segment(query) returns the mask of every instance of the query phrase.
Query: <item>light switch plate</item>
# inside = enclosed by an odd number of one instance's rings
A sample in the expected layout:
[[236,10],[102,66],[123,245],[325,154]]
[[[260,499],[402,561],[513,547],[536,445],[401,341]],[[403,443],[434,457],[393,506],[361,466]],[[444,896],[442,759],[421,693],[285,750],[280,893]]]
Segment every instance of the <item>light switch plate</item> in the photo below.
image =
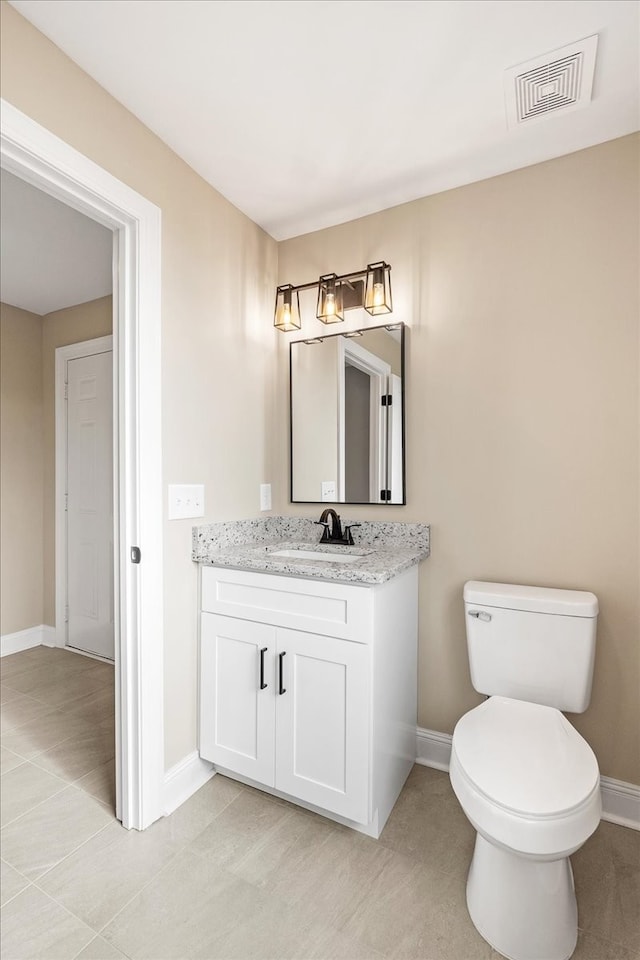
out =
[[200,484],[168,485],[168,520],[199,518],[204,516],[204,485]]
[[335,502],[336,496],[336,488],[335,481],[323,481],[321,484],[321,502]]
[[267,511],[272,509],[272,504],[271,483],[262,483],[260,486],[260,511]]

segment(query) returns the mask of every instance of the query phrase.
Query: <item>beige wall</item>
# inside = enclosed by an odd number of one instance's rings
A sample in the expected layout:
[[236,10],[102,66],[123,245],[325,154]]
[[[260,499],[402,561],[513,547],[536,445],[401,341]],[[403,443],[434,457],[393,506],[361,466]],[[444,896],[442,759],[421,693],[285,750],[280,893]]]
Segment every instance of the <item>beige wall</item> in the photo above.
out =
[[[162,208],[162,357],[163,483],[204,482],[207,520],[255,516],[259,509],[259,482],[273,478],[274,457],[269,435],[275,412],[275,346],[278,333],[270,326],[276,277],[277,244],[214,190],[143,125],[3,0],[0,67],[3,97]],[[197,572],[190,559],[191,521],[164,522],[165,752],[167,767],[186,757],[196,746],[197,647],[196,642]]]
[[106,335],[112,333],[112,298],[109,296],[44,315],[42,327],[42,379],[44,414],[43,427],[43,592],[44,624],[55,625],[55,348]]
[[[301,282],[328,270],[340,272],[383,258],[393,265],[394,319],[407,321],[408,504],[405,508],[348,507],[344,515],[431,522],[433,554],[421,570],[419,724],[450,733],[460,715],[480,701],[469,681],[461,593],[465,580],[472,578],[593,590],[601,602],[593,694],[590,709],[574,722],[596,751],[603,775],[639,783],[640,688],[638,418],[638,185],[639,137],[631,136],[539,165],[408,204],[363,219],[284,242],[279,247],[279,282]],[[281,384],[280,491],[286,490],[286,378]],[[321,333],[307,310],[302,320],[307,337]],[[284,370],[287,337],[281,336],[280,371]],[[277,509],[288,509],[285,496]]]
[[43,500],[42,496],[43,470],[42,318],[7,304],[0,304],[0,570],[0,634],[4,635],[43,624]]

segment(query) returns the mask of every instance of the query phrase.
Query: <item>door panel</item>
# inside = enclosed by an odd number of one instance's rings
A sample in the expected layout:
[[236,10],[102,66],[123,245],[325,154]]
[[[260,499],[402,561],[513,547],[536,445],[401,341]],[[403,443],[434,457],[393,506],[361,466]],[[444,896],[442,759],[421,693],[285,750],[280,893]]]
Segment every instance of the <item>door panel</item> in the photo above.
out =
[[[275,717],[274,712],[274,668],[275,628],[267,625],[210,614],[201,614],[201,629],[200,754],[204,758],[269,786],[274,786]],[[260,661],[264,660],[264,690],[260,686]]]
[[328,637],[287,630],[277,630],[278,656],[283,653],[283,685],[286,692],[276,697],[276,788],[361,823],[369,822],[368,796],[369,712],[369,651],[366,646]]
[[113,425],[112,402],[112,351],[69,360],[67,366],[68,391],[67,414],[67,521],[68,645],[113,660],[114,655],[113,566]]

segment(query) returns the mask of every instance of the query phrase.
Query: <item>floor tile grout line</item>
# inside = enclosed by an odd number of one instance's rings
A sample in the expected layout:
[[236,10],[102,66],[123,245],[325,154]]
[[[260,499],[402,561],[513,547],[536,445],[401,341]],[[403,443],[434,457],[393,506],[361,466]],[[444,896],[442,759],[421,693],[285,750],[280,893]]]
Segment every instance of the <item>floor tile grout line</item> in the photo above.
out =
[[[77,739],[78,735],[71,735],[50,746],[29,758],[25,758],[28,762],[32,762],[40,768],[45,770],[47,769],[36,763],[37,759],[42,757],[45,754],[60,747],[64,744],[71,740]],[[115,731],[115,718],[114,720],[114,733]],[[114,758],[110,757],[105,762]],[[89,775],[87,774],[83,774],[80,776]],[[6,747],[5,747],[5,749],[11,749]],[[88,771],[89,773],[93,771]]]
[[[62,779],[56,775],[51,773],[43,768],[37,767],[41,771],[49,774],[59,780],[63,784],[62,788],[20,814],[0,827],[0,833],[27,815],[30,814],[44,804],[58,796],[67,789],[72,788],[76,785],[72,782],[62,781]],[[113,809],[103,801],[91,794],[81,788],[75,788],[81,790],[82,793],[104,806],[108,807],[113,814]],[[32,761],[26,761],[28,764]]]
[[[81,693],[79,696],[68,697],[62,701],[51,702],[32,697],[28,694],[22,694],[22,695],[47,708],[47,711],[60,710],[69,706],[76,704],[81,700],[92,695],[111,688],[113,684],[109,683],[101,685],[90,691]],[[27,724],[40,718],[35,716],[32,720],[26,720]],[[12,701],[8,701],[4,706],[10,705]],[[113,697],[115,701],[115,695],[113,692]],[[20,726],[26,725],[22,722]]]
[[31,881],[19,870],[2,857],[0,857],[0,861],[9,867],[21,877],[25,882],[25,887],[24,887],[5,902],[0,909],[4,909],[6,905],[18,896],[28,888],[26,887],[33,885],[33,882]]
[[[30,886],[36,889],[49,900],[62,909],[71,917],[83,925],[93,936],[84,944],[79,953],[81,953],[95,937],[94,929],[78,917],[63,904],[57,900],[37,885],[35,881],[30,884]],[[22,894],[25,891],[21,891]]]
[[[112,823],[107,823],[93,834],[89,837],[85,838],[78,846],[68,852],[68,853],[31,882],[36,886],[51,897],[47,891],[39,887],[39,883],[53,870],[60,866],[70,857],[79,851],[87,844],[98,836],[103,832],[112,826]],[[120,822],[114,819],[114,822]]]
[[[102,936],[103,931],[139,896],[140,896],[149,885],[156,880],[158,876],[164,872],[184,850],[181,848],[175,852],[163,866],[157,871],[140,887],[112,917],[97,931],[97,935]],[[121,950],[118,945],[117,949]],[[111,941],[107,941],[112,945]]]
[[[31,760],[27,761],[37,768],[39,770],[57,778],[64,781],[67,786],[73,786],[76,781],[77,780],[90,773],[94,772],[103,763],[99,763],[96,768],[95,766],[85,774],[83,774],[79,777],[74,780],[64,780],[62,774],[58,773],[54,773],[46,767],[36,761],[43,756],[41,754]],[[102,762],[107,763],[112,757]]]
[[[52,794],[26,810],[22,812],[11,820],[1,825],[0,829],[0,833],[23,817],[32,812],[51,799],[57,796],[72,785],[51,774],[53,776],[60,781],[62,785],[61,789],[57,790]],[[30,763],[30,761],[25,762]]]
[[[101,936],[103,932],[137,897],[141,895],[146,888],[161,874],[169,867],[178,856],[186,852],[194,856],[194,851],[187,850],[189,846],[194,840],[188,840],[178,846],[173,854],[164,865],[159,868],[122,906],[100,929],[96,931],[96,935]],[[215,816],[210,823],[213,823],[220,815],[225,810],[241,795],[239,794],[226,803]],[[167,820],[170,818],[162,818]],[[121,950],[122,954],[125,951]]]
[[34,886],[33,882],[27,881],[26,885],[20,890],[12,896],[8,898],[8,900],[4,902],[0,908],[0,915],[10,903],[18,897],[23,893],[30,887]]
[[[24,759],[30,762],[35,761],[37,757],[39,757],[51,750],[58,748],[63,744],[73,739],[78,735],[71,735],[51,745],[35,754],[30,757],[25,757]],[[17,756],[22,756],[3,744],[0,744],[6,749],[17,754]]]
[[[33,701],[46,709],[45,713],[49,713],[55,711],[61,711],[69,705],[72,707],[84,698],[96,694],[111,684],[108,684],[97,688],[89,693],[84,693],[79,696],[61,702],[52,703],[32,697],[27,694],[23,694],[17,691],[21,696]],[[10,730],[5,732],[11,733],[20,731],[22,727],[40,720],[44,718],[44,713],[18,724],[12,724],[9,720]],[[1,705],[5,707],[9,705],[14,701],[9,701]]]
[[[24,761],[28,761],[28,758],[24,756],[17,751],[9,747],[2,743],[0,738],[0,747],[1,747],[11,753],[20,758]],[[5,772],[10,772],[9,770]]]
[[[93,941],[99,937],[105,942],[112,946],[114,946],[111,944],[98,934],[95,934],[94,938],[77,953],[71,960],[77,960],[81,955]],[[126,960],[133,960],[129,954],[127,954],[119,948],[114,948],[119,950],[119,951]]]
[[[93,834],[84,840],[71,850],[62,858],[50,867],[49,867],[41,874],[29,882],[32,885],[37,886],[39,881],[45,877],[54,869],[70,856],[75,853],[91,840],[97,836],[110,826],[111,824],[107,823]],[[5,862],[23,876],[22,872],[18,870],[18,868],[13,866],[10,861],[5,860]]]

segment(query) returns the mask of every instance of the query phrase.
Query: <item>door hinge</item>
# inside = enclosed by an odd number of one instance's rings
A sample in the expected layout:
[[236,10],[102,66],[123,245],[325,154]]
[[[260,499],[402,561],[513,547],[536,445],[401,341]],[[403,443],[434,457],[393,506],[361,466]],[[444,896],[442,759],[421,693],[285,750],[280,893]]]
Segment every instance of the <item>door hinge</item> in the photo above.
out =
[[65,623],[69,622],[69,606],[65,604],[64,617],[64,621]]
[[67,511],[68,511],[68,494],[65,494],[64,497],[64,510]]
[[141,561],[141,551],[139,547],[133,545],[130,552],[131,562],[138,565]]
[[64,399],[68,399],[68,382],[65,382],[64,385]]
[[391,393],[386,395],[381,396],[381,402],[382,406],[391,406],[392,404],[392,397]]

